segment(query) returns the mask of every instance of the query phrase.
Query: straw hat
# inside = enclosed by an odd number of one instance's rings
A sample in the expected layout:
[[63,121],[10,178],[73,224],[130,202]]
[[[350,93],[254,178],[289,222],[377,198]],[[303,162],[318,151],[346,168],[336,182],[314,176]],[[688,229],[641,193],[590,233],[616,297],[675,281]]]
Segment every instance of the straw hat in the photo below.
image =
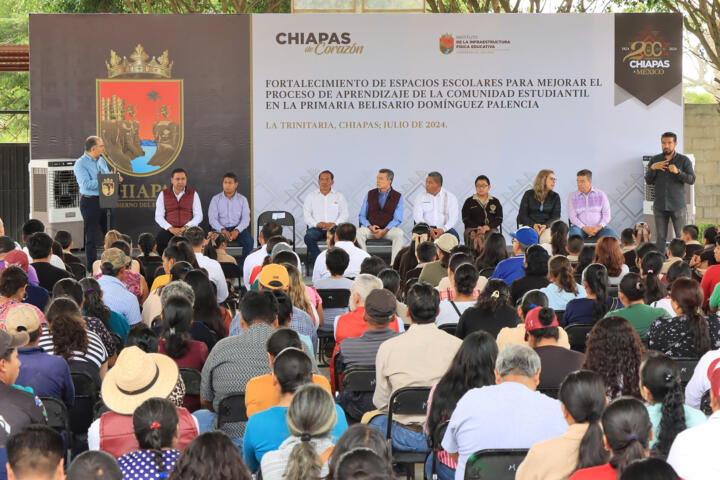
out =
[[103,381],[101,391],[103,401],[109,409],[119,414],[131,415],[139,405],[149,398],[167,398],[171,393],[177,384],[179,373],[178,367],[174,360],[163,354],[149,354],[134,345],[123,349],[119,355],[114,367],[108,371]]

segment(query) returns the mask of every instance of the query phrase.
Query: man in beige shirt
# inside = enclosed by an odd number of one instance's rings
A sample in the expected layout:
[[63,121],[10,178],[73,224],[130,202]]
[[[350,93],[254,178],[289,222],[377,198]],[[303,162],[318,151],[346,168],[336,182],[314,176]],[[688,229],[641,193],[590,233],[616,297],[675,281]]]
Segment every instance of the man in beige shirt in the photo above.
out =
[[[439,381],[448,368],[461,344],[461,340],[437,328],[434,322],[439,310],[439,293],[428,284],[416,284],[409,291],[407,297],[408,314],[412,322],[408,331],[381,344],[376,357],[376,386],[372,402],[378,410],[387,411],[391,394],[397,390],[406,387],[430,387]],[[397,415],[393,419],[395,423],[392,429],[392,447],[401,451],[428,452],[427,440],[423,432],[425,415]],[[388,415],[377,415],[368,423],[386,434]]]

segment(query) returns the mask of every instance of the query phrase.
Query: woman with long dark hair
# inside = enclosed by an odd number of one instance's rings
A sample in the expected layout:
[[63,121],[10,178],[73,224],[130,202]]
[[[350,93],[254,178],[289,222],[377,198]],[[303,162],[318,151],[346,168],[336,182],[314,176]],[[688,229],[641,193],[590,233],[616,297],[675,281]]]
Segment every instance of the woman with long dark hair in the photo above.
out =
[[163,262],[162,266],[165,273],[156,277],[153,282],[150,291],[165,285],[171,281],[170,276],[170,270],[174,263],[182,261],[189,263],[194,270],[199,268],[196,257],[187,240],[183,237],[172,237],[167,248],[163,251],[162,258]]
[[604,380],[599,374],[584,369],[568,374],[560,387],[558,398],[561,403],[562,410],[569,427],[565,434],[533,445],[525,459],[518,468],[516,480],[545,479],[555,480],[566,479],[576,470],[604,464],[609,460],[603,444],[603,434],[600,425],[600,419],[607,401]]
[[650,457],[632,461],[628,465],[618,480],[681,480],[681,479],[671,465],[662,459]]
[[647,404],[648,411],[653,427],[653,438],[649,445],[653,452],[654,456],[666,458],[677,434],[684,430],[701,424],[706,421],[705,415],[700,411],[684,404],[684,393],[680,378],[680,372],[678,367],[669,356],[656,351],[650,351],[645,355],[640,371],[641,393]]
[[663,318],[655,320],[649,327],[647,331],[648,346],[652,349],[661,351],[673,358],[682,357],[698,358],[709,350],[720,347],[720,319],[714,314],[707,317],[702,313],[703,295],[700,285],[697,281],[685,278],[679,278],[673,283],[671,292],[672,308],[680,314],[673,318]]
[[602,415],[601,422],[603,429],[604,441],[610,453],[610,463],[578,470],[571,476],[569,480],[617,480],[622,474],[628,464],[634,460],[645,458],[649,456],[649,442],[652,435],[652,426],[647,411],[642,403],[634,398],[622,397],[611,402],[606,408]]
[[475,266],[480,271],[484,269],[494,269],[500,261],[508,258],[508,255],[506,241],[503,235],[499,233],[491,233],[487,238],[480,253],[475,260]]
[[203,323],[212,331],[216,334],[218,339],[221,339],[228,335],[229,322],[226,317],[229,317],[217,303],[217,298],[212,283],[204,273],[198,270],[194,270],[186,274],[184,281],[190,285],[195,293],[195,299],[193,307],[195,321]]
[[592,245],[585,245],[583,247],[578,255],[578,260],[575,266],[574,271],[574,275],[577,280],[581,280],[581,275],[584,270],[591,264],[592,264],[595,256],[595,247]]
[[60,356],[65,359],[72,368],[76,367],[90,373],[99,382],[104,376],[108,367],[108,355],[100,337],[88,330],[77,305],[71,298],[61,297],[52,301],[47,310],[46,317],[49,327],[49,331],[44,330],[38,341],[38,346],[47,353]]
[[130,327],[124,316],[116,312],[109,309],[104,303],[102,299],[103,293],[99,284],[93,277],[85,277],[79,281],[83,291],[84,301],[82,305],[82,315],[84,316],[97,318],[111,331],[119,335],[124,342]]
[[[679,278],[683,277],[688,278],[693,278],[692,268],[686,262],[675,262],[668,270],[667,274],[665,276],[665,280],[668,284],[670,290],[672,287],[672,283]],[[652,307],[663,308],[672,318],[678,314],[672,309],[672,301],[669,294],[665,296],[665,297],[650,304]],[[714,311],[717,309],[713,307],[713,297],[711,297],[709,303],[710,311]],[[720,290],[718,290],[718,295],[716,302],[720,303]]]
[[[470,263],[461,263],[458,265],[453,265],[453,260],[457,257],[470,257],[458,252],[451,259],[450,269],[455,268],[451,276],[450,274],[453,296],[440,302],[439,311],[435,321],[436,325],[458,323],[460,317],[465,310],[475,304],[476,300],[475,292],[479,277],[478,273],[474,266]],[[488,279],[484,279],[486,284]]]
[[561,220],[557,220],[551,225],[550,230],[551,235],[550,244],[552,252],[552,255],[567,255],[568,253],[567,249],[569,228],[568,224]]
[[554,191],[556,181],[556,177],[553,171],[548,169],[544,169],[539,171],[534,181],[532,189],[526,191],[522,197],[517,216],[517,225],[531,227],[537,232],[541,243],[549,243],[551,237],[549,228],[555,220],[559,219],[561,215],[561,200],[559,194]]
[[251,480],[252,476],[248,470],[238,449],[232,441],[225,433],[218,431],[204,433],[195,438],[185,449],[175,464],[167,480],[197,480],[203,478],[210,480]]
[[499,279],[491,279],[478,297],[476,304],[466,309],[460,317],[456,331],[456,337],[463,339],[473,331],[483,330],[489,333],[495,338],[501,329],[505,327],[515,327],[519,321],[516,311],[509,305],[510,297],[510,290],[504,281]]
[[[207,345],[201,341],[193,340],[190,329],[193,318],[193,306],[185,297],[173,296],[168,299],[164,306],[161,314],[163,329],[162,336],[158,345],[158,352],[167,355],[175,361],[179,368],[190,368],[201,371],[207,359],[209,351]],[[200,398],[196,395],[186,395],[183,402],[183,406],[192,412],[200,408]]]
[[173,403],[166,399],[158,398],[150,398],[137,407],[133,414],[133,431],[141,449],[121,456],[118,460],[124,479],[165,479],[173,468],[181,453],[177,448],[178,440],[178,416],[177,409]]
[[645,347],[637,334],[628,321],[621,317],[614,316],[604,318],[597,322],[588,336],[585,360],[582,368],[600,373],[605,380],[608,396],[612,399],[624,395],[629,395],[637,398],[641,398],[639,390],[639,370],[641,358],[645,351]]
[[607,270],[609,285],[613,286],[618,285],[623,276],[629,272],[629,268],[625,263],[625,259],[618,241],[615,237],[609,236],[604,236],[599,239],[596,245],[594,263],[599,263],[605,266]]
[[[494,368],[498,352],[494,337],[483,331],[476,331],[467,336],[456,354],[447,371],[439,381],[431,390],[428,403],[428,412],[425,435],[431,436],[440,424],[450,418],[460,398],[470,389],[495,384]],[[441,449],[438,455],[437,469],[438,477],[442,480],[452,480],[455,475],[456,463],[447,452]],[[431,455],[426,463],[427,478],[431,478],[432,458]]]
[[643,256],[640,262],[640,272],[641,276],[644,280],[645,286],[645,293],[644,300],[647,305],[662,299],[668,294],[665,286],[661,279],[661,271],[664,260],[664,256],[660,253],[656,251],[650,251]]
[[549,306],[555,310],[565,310],[568,302],[573,299],[586,297],[586,292],[584,287],[576,282],[573,273],[573,269],[567,257],[559,255],[555,255],[549,260],[548,267],[548,279],[551,283],[540,290],[548,296]]
[[510,286],[512,304],[515,305],[523,296],[527,292],[531,290],[544,288],[549,284],[549,280],[547,279],[549,255],[546,249],[539,245],[532,245],[526,250],[524,259],[525,275],[513,281]]
[[374,452],[386,466],[386,471],[392,479],[392,468],[390,462],[391,461],[384,435],[376,428],[363,424],[358,423],[349,427],[338,440],[328,462],[329,468],[329,472],[325,480],[339,480],[349,478],[346,476],[338,476],[338,466],[340,458],[346,458],[346,454],[361,450]]
[[604,265],[595,263],[585,268],[582,273],[582,283],[588,295],[584,298],[579,298],[571,300],[567,303],[562,323],[563,325],[578,324],[592,324],[605,316],[607,312],[611,309],[617,308],[618,304],[617,298],[613,298],[608,295],[608,274]]
[[[192,270],[192,266],[187,262],[183,261],[179,261],[172,264],[169,271],[170,278],[170,282],[150,292],[147,299],[143,304],[142,314],[143,323],[151,327],[155,319],[161,313],[162,307],[161,297],[163,291],[168,284],[180,280],[184,280],[186,275]],[[192,301],[194,302],[194,297]]]
[[4,321],[9,311],[16,306],[22,305],[26,305],[35,310],[41,320],[44,320],[44,313],[34,305],[28,303],[24,303],[27,295],[26,292],[29,287],[29,281],[27,273],[20,266],[14,265],[5,265],[0,272],[0,322]]
[[642,339],[647,338],[647,329],[657,318],[669,318],[665,309],[653,307],[646,305],[644,300],[646,292],[646,288],[645,283],[639,275],[635,273],[628,273],[621,281],[619,287],[618,296],[624,307],[610,312],[606,316],[619,316],[625,318],[633,327]]

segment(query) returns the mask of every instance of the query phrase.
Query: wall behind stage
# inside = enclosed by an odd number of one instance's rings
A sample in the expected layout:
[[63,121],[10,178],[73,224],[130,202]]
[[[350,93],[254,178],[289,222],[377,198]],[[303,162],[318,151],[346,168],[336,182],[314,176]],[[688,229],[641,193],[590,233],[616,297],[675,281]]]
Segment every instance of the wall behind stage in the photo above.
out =
[[[76,158],[82,156],[84,139],[106,127],[101,123],[98,94],[110,88],[103,96],[125,98],[139,124],[143,150],[148,158],[138,158],[130,164],[115,162],[125,171],[120,196],[121,208],[116,210],[116,227],[134,236],[143,231],[157,232],[158,228],[154,221],[154,208],[157,191],[169,183],[169,173],[173,168],[182,167],[188,171],[189,185],[200,192],[205,217],[211,196],[221,191],[222,173],[232,170],[240,176],[239,191],[251,199],[250,18],[244,15],[34,15],[30,15],[31,81],[31,159]],[[168,64],[173,63],[170,79],[136,75],[124,83],[138,88],[117,90],[119,83],[128,80],[128,76],[116,76],[109,81],[107,62],[112,64],[111,50],[132,64],[132,56],[138,44],[143,47],[147,57],[144,63],[159,62],[164,51],[168,52]],[[150,155],[160,145],[154,145],[153,126],[157,121],[180,124],[181,147],[176,137],[168,143],[171,151],[159,165],[154,165]],[[133,118],[128,110],[122,119],[130,122]],[[175,87],[182,82],[182,98]],[[105,138],[106,147],[112,139]]]
[[563,205],[562,219],[567,219],[567,195],[576,188],[575,172],[586,167],[594,172],[594,185],[609,194],[613,216],[611,224],[618,232],[641,218],[643,189],[642,155],[660,152],[660,133],[675,130],[682,142],[681,47],[681,17],[677,15],[421,15],[302,15],[253,16],[253,115],[255,216],[266,209],[288,209],[296,217],[301,235],[305,230],[301,202],[316,186],[317,174],[326,167],[335,173],[335,188],[348,198],[351,222],[355,223],[365,193],[374,186],[377,169],[389,166],[395,173],[394,188],[406,196],[403,230],[408,233],[412,225],[413,196],[423,190],[426,173],[436,169],[444,175],[446,188],[462,202],[474,192],[474,177],[485,173],[492,181],[491,194],[500,198],[505,210],[504,232],[514,230],[519,201],[540,168],[554,168]]

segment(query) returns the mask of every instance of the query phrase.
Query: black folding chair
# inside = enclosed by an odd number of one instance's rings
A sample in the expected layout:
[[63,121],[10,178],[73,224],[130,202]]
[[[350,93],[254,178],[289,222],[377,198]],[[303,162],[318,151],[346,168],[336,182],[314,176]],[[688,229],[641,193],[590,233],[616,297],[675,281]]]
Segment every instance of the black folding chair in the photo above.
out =
[[406,465],[407,471],[407,479],[414,479],[414,465],[419,463],[424,464],[428,455],[427,452],[416,453],[412,452],[394,451],[392,445],[392,435],[393,415],[426,415],[430,387],[407,387],[396,390],[390,397],[387,424],[386,439],[393,463]]
[[439,326],[438,327],[439,329],[444,331],[454,336],[456,335],[457,323],[446,323]]
[[376,383],[376,372],[374,367],[367,366],[353,366],[343,371],[340,383],[342,392],[374,392]]
[[228,423],[247,422],[248,418],[247,415],[244,392],[229,394],[220,401],[217,413],[217,428],[220,429],[223,425]]
[[555,310],[555,314],[558,321],[560,325],[563,325],[564,322],[563,321],[565,310]]
[[673,358],[674,363],[676,364],[679,369],[680,373],[680,377],[682,386],[685,387],[691,379],[695,369],[699,360],[698,358],[677,357],[679,358]]
[[240,301],[245,291],[243,280],[242,271],[237,264],[230,262],[219,262],[229,287],[229,295],[225,302],[235,313],[238,310]]
[[594,325],[590,324],[572,324],[565,327],[565,330],[567,334],[571,349],[580,352],[585,352],[587,338]]
[[437,469],[438,454],[441,448],[441,443],[446,431],[449,424],[449,420],[446,420],[437,425],[433,432],[431,432],[431,438],[430,438],[432,453],[432,459],[431,480],[438,480]]
[[197,369],[181,367],[179,371],[185,385],[186,395],[195,395],[200,396],[201,372]]
[[713,414],[712,408],[710,404],[710,390],[706,390],[703,394],[701,398],[700,409],[705,415],[709,416]]
[[66,465],[70,465],[72,454],[72,443],[73,435],[70,426],[70,418],[65,404],[60,400],[54,397],[40,397],[45,409],[47,416],[47,423],[49,427],[60,430],[64,437],[66,449]]
[[528,449],[490,449],[478,451],[474,453],[468,458],[465,469],[464,480],[514,480],[516,475],[517,469],[520,464],[527,455]]
[[350,292],[348,289],[318,289],[317,291],[322,301],[325,320],[323,324],[317,331],[319,340],[318,355],[318,360],[319,366],[327,366],[332,357],[332,353],[335,347],[334,332],[333,326],[334,318],[333,310],[338,311],[343,309],[347,310],[349,304]]
[[75,279],[79,281],[87,276],[87,270],[83,264],[79,263],[68,263],[67,266]]
[[99,397],[99,393],[96,381],[90,374],[80,371],[71,371],[71,376],[75,391],[74,404],[69,410],[69,419],[71,431],[76,434],[81,435],[86,434],[94,418],[94,409]]
[[608,286],[608,297],[618,297],[619,290],[619,286],[615,285],[616,286]]
[[292,231],[292,247],[295,251],[296,236],[294,215],[287,211],[276,211],[266,211],[261,213],[258,218],[256,228],[256,239],[259,238],[260,231],[263,226],[270,221],[274,221],[283,227],[288,226]]

